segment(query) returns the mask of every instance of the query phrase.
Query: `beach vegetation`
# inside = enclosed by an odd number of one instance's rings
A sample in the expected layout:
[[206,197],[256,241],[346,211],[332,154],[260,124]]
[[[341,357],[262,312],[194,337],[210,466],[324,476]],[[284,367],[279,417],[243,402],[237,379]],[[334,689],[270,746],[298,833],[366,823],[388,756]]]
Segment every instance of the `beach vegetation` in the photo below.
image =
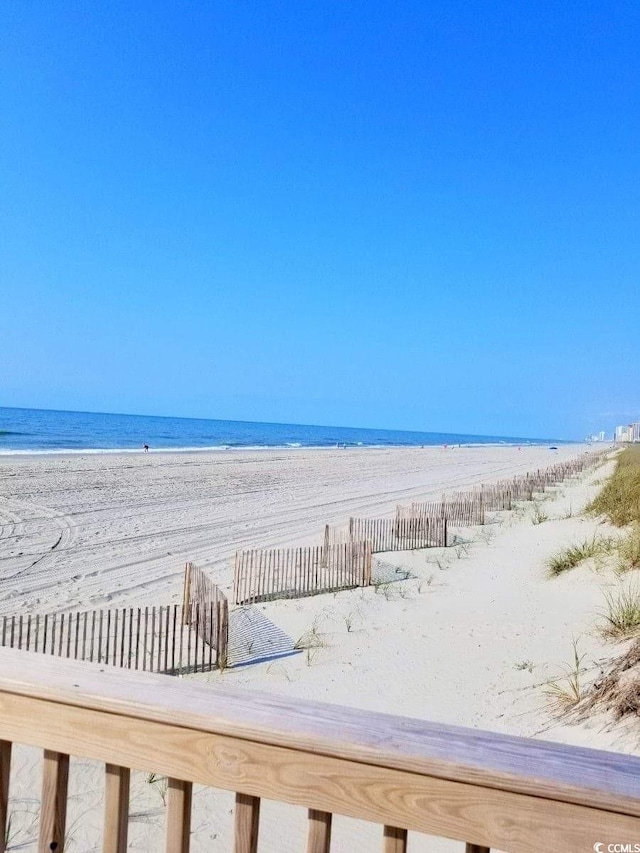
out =
[[548,514],[544,512],[540,503],[535,501],[533,507],[532,522],[534,525],[538,525],[548,520],[549,518]]
[[427,556],[427,562],[431,562],[437,566],[439,570],[443,571],[449,568],[450,563],[450,559],[444,555],[440,557],[436,557],[432,560]]
[[495,532],[488,527],[489,526],[484,526],[478,533],[478,538],[485,544],[490,544],[493,540],[495,536]]
[[614,592],[605,593],[606,610],[604,614],[605,622],[604,634],[611,637],[620,638],[629,636],[637,633],[640,626],[640,588],[637,583],[631,583]]
[[347,631],[348,632],[353,632],[355,629],[355,625],[358,621],[362,622],[363,617],[362,612],[358,609],[355,611],[351,611],[343,617]]
[[619,454],[615,471],[598,495],[587,507],[587,511],[594,515],[604,516],[615,526],[622,527],[634,522],[640,522],[640,447],[628,447]]
[[5,826],[4,849],[9,847],[12,841],[15,834],[15,830],[12,831],[13,817],[13,811],[10,811],[7,816]]
[[148,773],[146,777],[146,781],[159,795],[164,805],[166,805],[166,801],[168,788],[168,778],[155,773]]
[[305,651],[305,656],[306,664],[309,668],[312,665],[316,657],[319,652],[319,647],[307,647]]
[[584,693],[583,675],[586,670],[582,663],[586,655],[579,652],[577,639],[573,638],[572,643],[573,654],[571,662],[563,667],[564,672],[561,676],[548,682],[545,689],[545,693],[552,703],[561,710],[565,710],[578,704],[583,697]]
[[615,541],[608,537],[598,537],[594,535],[591,539],[585,540],[581,543],[571,545],[552,556],[547,562],[548,575],[555,578],[564,572],[575,568],[586,560],[610,553],[615,545]]
[[395,597],[395,592],[391,582],[380,582],[375,585],[375,593],[379,595],[383,595],[387,601],[393,600]]
[[640,640],[636,640],[613,663],[608,673],[596,681],[589,690],[582,705],[585,713],[592,711],[612,713],[615,720],[619,720],[627,716],[632,716],[635,720],[640,714]]
[[[40,812],[36,805],[30,804],[23,808],[12,808],[7,811],[4,835],[4,849],[25,849],[37,840]],[[70,834],[67,833],[67,840]]]
[[294,644],[294,648],[297,650],[305,650],[322,648],[326,646],[326,642],[320,634],[319,631],[319,621],[317,617],[310,629],[303,633]]
[[390,583],[387,581],[378,581],[374,583],[374,590],[375,594],[379,595],[383,595],[388,599],[390,592]]
[[619,557],[618,570],[622,572],[633,570],[640,569],[640,523],[636,522],[626,536],[621,539],[618,544],[618,551]]
[[430,587],[433,583],[435,576],[434,574],[431,574],[425,578],[417,580],[416,586],[415,588],[418,595],[422,594],[423,590],[425,586]]

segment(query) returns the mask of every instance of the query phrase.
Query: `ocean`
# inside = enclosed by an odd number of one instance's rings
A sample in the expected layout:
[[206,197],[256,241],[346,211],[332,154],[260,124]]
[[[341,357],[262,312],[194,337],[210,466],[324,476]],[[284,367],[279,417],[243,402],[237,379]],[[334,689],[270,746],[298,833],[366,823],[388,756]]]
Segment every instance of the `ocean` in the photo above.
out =
[[0,407],[0,453],[139,452],[146,443],[151,451],[244,448],[367,446],[411,446],[451,444],[543,444],[549,441],[502,436],[489,436],[360,428],[251,422],[205,419],[62,411]]

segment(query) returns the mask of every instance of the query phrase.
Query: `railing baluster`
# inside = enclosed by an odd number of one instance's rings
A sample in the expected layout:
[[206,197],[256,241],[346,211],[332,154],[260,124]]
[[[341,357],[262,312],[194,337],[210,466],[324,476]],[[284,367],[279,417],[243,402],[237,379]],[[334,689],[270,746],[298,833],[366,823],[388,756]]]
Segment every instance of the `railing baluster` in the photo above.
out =
[[165,849],[167,853],[189,853],[192,793],[192,783],[169,778],[167,792],[166,844]]
[[130,788],[130,768],[107,764],[105,770],[105,808],[103,853],[126,853],[128,838],[129,796]]
[[332,824],[332,813],[309,809],[308,820],[307,853],[330,853],[331,832]]
[[44,759],[38,853],[63,852],[65,839],[69,759],[68,755],[44,749]]
[[236,792],[235,819],[235,836],[234,853],[257,853],[257,848],[259,824],[260,798]]
[[6,845],[9,788],[12,742],[0,740],[0,853],[5,853]]
[[383,849],[384,853],[406,853],[407,849],[407,830],[390,826],[385,826],[383,834]]

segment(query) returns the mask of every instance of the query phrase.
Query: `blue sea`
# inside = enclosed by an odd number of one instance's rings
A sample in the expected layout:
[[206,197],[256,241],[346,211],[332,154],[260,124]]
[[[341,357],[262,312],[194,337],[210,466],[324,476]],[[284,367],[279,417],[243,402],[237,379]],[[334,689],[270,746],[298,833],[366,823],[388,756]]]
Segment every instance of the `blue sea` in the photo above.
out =
[[145,443],[151,451],[246,448],[365,446],[411,446],[451,444],[542,444],[548,441],[504,436],[488,436],[359,428],[251,422],[220,420],[12,408],[0,408],[0,453],[32,453],[105,452],[140,451]]

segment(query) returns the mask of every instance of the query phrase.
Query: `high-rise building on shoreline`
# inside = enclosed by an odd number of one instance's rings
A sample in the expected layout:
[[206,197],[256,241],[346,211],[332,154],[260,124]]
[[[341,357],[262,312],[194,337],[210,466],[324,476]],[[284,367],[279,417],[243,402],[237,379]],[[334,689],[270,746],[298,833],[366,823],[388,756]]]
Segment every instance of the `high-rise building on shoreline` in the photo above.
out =
[[627,443],[640,442],[640,421],[638,421],[630,424],[617,426],[615,432],[615,443]]

